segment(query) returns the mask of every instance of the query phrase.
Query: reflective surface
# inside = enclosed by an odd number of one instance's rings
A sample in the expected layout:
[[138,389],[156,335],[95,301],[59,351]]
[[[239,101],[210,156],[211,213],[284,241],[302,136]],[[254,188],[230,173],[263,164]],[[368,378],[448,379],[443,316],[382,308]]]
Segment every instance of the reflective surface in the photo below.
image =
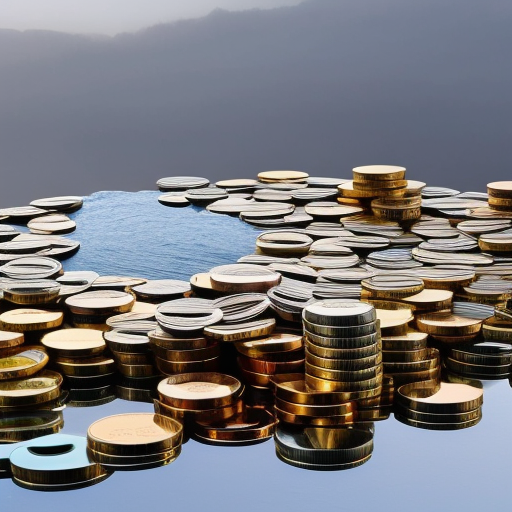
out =
[[[224,447],[203,445],[191,440],[184,444],[181,455],[170,466],[137,472],[117,472],[104,482],[88,488],[73,491],[51,493],[31,492],[15,486],[10,479],[0,480],[0,495],[5,508],[20,510],[84,511],[93,509],[142,510],[151,507],[162,509],[246,511],[281,508],[298,511],[317,510],[326,507],[344,510],[384,510],[412,508],[417,511],[452,508],[467,510],[509,510],[509,461],[512,454],[509,431],[512,420],[512,390],[507,379],[484,384],[483,420],[470,429],[453,432],[431,431],[412,428],[398,422],[393,418],[375,424],[374,450],[371,459],[362,466],[348,471],[324,473],[301,470],[287,465],[277,459],[273,441],[247,447]],[[136,194],[120,193],[99,193],[86,199],[83,210],[73,215],[79,228],[71,237],[83,242],[79,253],[64,263],[65,270],[95,270],[101,274],[138,275],[149,278],[187,279],[194,273],[204,271],[216,265],[234,263],[241,255],[253,253],[257,231],[236,219],[217,215],[192,207],[184,209],[168,209],[158,204],[156,191]],[[153,412],[153,404],[116,400],[108,404],[90,408],[65,407],[63,433],[85,436],[89,425],[105,416],[129,412]]]

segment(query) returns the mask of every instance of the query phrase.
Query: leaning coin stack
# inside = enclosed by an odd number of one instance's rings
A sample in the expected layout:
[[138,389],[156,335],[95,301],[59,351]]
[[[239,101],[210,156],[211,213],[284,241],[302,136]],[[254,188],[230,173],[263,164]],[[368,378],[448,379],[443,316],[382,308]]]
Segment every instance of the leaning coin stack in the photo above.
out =
[[219,367],[221,344],[215,341],[211,341],[202,336],[186,338],[177,338],[159,328],[148,333],[150,347],[154,355],[155,363],[160,372],[166,375],[171,375],[179,373],[185,373],[207,371],[216,371]]
[[92,460],[109,470],[118,470],[147,469],[166,465],[172,462],[177,458],[181,451],[183,428],[180,422],[158,414],[146,413],[129,413],[110,416],[99,420],[90,425],[87,434],[87,451]]
[[310,388],[320,391],[340,391],[346,393],[347,400],[356,400],[380,395],[382,388],[383,373],[379,323],[377,322],[375,309],[372,305],[358,301],[325,300],[306,306],[303,312],[303,323],[306,346],[305,381]]
[[94,329],[69,328],[53,331],[43,336],[41,342],[51,357],[51,365],[66,377],[66,385],[69,389],[92,390],[111,384],[115,371],[113,359],[105,353],[107,348],[101,332]]
[[477,381],[471,381],[472,385],[459,382],[443,382],[439,383],[423,382],[407,384],[399,388],[395,400],[395,418],[399,421],[408,425],[420,428],[435,430],[453,430],[466,428],[476,425],[482,417],[483,389],[477,386]]
[[234,377],[216,372],[195,372],[174,375],[166,378],[159,383],[157,389],[159,399],[155,401],[155,412],[173,418],[184,424],[186,435],[193,431],[196,422],[201,421],[221,422],[232,418],[243,410],[242,395],[245,388],[240,381]]
[[65,302],[71,314],[72,323],[76,327],[92,328],[100,330],[108,330],[106,324],[106,320],[110,317],[117,314],[129,312],[133,307],[135,300],[131,294],[122,291],[110,290],[97,290],[93,291],[89,291],[68,297]]
[[353,181],[349,181],[338,186],[338,191],[341,199],[354,199],[366,201],[381,197],[403,197],[407,183],[405,176],[406,169],[402,167],[383,165],[370,165],[368,166],[357,167],[353,169]]
[[154,365],[149,343],[149,336],[144,332],[134,332],[124,329],[115,329],[103,333],[103,337],[111,352],[115,361],[117,371],[123,376],[129,378],[142,378],[151,377],[159,373]]
[[512,181],[502,181],[500,182],[492,182],[487,185],[488,199],[489,207],[494,210],[512,212]]
[[289,332],[277,331],[266,337],[235,343],[235,347],[239,354],[237,360],[240,371],[246,383],[257,388],[271,388],[273,378],[277,375],[304,371],[304,348],[302,335]]
[[304,469],[317,470],[337,470],[350,469],[362,465],[370,459],[373,451],[373,429],[356,426],[349,428],[324,428],[308,427],[298,431],[290,429],[284,426],[279,426],[274,437],[277,457],[285,463]]

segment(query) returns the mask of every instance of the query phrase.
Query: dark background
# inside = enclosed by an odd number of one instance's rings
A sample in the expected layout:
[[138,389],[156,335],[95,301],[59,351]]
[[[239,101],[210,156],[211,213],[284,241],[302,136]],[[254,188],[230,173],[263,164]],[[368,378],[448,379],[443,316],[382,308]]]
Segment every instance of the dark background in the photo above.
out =
[[205,176],[214,181],[221,178],[252,177],[264,169],[301,169],[315,175],[350,177],[352,166],[379,163],[407,166],[408,178],[465,190],[484,190],[487,182],[510,178],[512,117],[510,49],[512,45],[512,3],[500,0],[420,0],[311,0],[295,7],[236,13],[217,11],[204,18],[157,26],[132,34],[96,38],[52,32],[0,30],[0,207],[24,205],[34,198],[65,194],[86,195],[98,190],[129,190],[154,189],[158,177],[183,174]]

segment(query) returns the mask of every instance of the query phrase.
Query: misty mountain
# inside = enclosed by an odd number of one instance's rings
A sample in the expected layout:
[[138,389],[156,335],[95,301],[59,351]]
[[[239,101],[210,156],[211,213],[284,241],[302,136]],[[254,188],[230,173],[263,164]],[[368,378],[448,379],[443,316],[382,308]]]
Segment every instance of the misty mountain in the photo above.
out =
[[294,7],[231,13],[218,10],[203,18],[155,26],[139,32],[109,38],[36,31],[0,30],[0,207],[17,206],[48,195],[85,194],[104,189],[134,190],[155,188],[155,181],[162,176],[188,174],[211,178],[252,177],[262,170],[285,168],[303,170],[315,175],[350,177],[353,166],[380,163],[405,165],[409,178],[466,190],[485,190],[486,182],[511,178],[509,164],[512,154],[512,67],[510,63],[512,5],[502,0],[429,0],[311,0]]

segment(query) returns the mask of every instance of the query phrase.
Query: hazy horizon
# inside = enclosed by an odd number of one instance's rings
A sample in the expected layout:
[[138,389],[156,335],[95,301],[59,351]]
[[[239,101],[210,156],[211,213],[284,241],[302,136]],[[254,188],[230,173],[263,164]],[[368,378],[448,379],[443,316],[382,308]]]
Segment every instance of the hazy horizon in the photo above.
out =
[[218,11],[201,18],[157,26],[111,38],[94,38],[50,32],[0,30],[0,174],[0,207],[19,206],[37,198],[59,195],[87,195],[100,190],[149,190],[160,177],[176,175],[206,176],[212,181],[237,177],[255,177],[260,171],[283,168],[307,171],[312,175],[350,178],[352,167],[369,164],[392,164],[407,167],[407,178],[425,181],[430,185],[484,191],[487,182],[510,179],[508,164],[512,155],[512,72],[508,47],[512,47],[512,4],[493,0],[484,5],[478,0],[432,0],[426,3],[403,0],[309,0],[293,7],[239,12]]
[[269,9],[300,4],[303,0],[194,0],[194,2],[171,2],[167,0],[92,0],[85,2],[79,0],[45,0],[43,4],[38,0],[3,0],[0,4],[0,29],[9,29],[21,31],[32,30],[42,30],[62,32],[72,34],[92,34],[112,36],[121,33],[138,31],[159,24],[202,17],[217,9],[223,9],[236,12],[253,9]]

